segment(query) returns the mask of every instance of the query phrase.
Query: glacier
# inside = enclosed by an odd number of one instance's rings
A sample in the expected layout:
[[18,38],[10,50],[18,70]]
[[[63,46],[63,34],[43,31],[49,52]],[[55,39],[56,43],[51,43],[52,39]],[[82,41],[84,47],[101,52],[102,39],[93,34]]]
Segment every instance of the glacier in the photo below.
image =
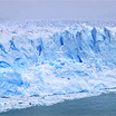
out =
[[6,111],[12,109],[17,109],[24,108],[36,105],[51,105],[55,103],[62,102],[63,100],[70,99],[80,98],[98,95],[104,92],[109,92],[111,91],[116,92],[116,26],[109,26],[105,25],[101,26],[89,24],[81,22],[73,21],[10,21],[1,21],[0,24],[0,112]]

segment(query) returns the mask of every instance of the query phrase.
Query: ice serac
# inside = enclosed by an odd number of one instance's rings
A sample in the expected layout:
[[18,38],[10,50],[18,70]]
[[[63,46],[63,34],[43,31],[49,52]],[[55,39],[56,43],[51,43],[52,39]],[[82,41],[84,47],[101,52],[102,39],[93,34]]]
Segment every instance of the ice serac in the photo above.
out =
[[[94,27],[78,24],[71,26],[65,27],[59,26],[55,26],[51,22],[52,26],[38,26],[39,23],[31,22],[19,23],[13,24],[11,22],[7,23],[1,23],[0,28],[0,112],[1,112],[9,108],[8,105],[8,101],[12,100],[12,108],[10,105],[10,109],[14,108],[18,108],[23,103],[18,104],[20,100],[27,97],[31,99],[35,105],[40,103],[35,103],[32,99],[33,96],[38,96],[42,99],[48,96],[58,96],[74,94],[84,96],[84,94],[90,95],[102,92],[106,90],[115,89],[116,87],[116,28],[112,28],[106,27],[102,28]],[[28,106],[26,100],[24,100],[24,107]],[[62,96],[60,99],[64,99]],[[18,99],[19,101],[15,100]]]

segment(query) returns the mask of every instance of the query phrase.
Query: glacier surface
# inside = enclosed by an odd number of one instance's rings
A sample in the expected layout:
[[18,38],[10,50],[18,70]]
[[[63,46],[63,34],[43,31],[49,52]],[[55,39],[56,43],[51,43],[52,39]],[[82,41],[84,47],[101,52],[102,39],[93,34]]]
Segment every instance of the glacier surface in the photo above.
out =
[[116,28],[104,26],[100,27],[94,26],[89,26],[85,24],[67,21],[58,22],[54,21],[49,22],[39,21],[34,21],[12,22],[0,22],[0,112],[2,112],[11,109],[19,108],[23,108],[36,105],[50,105],[59,102],[61,102],[66,99],[70,99],[86,97],[90,96],[97,95],[105,91],[115,91],[116,87]]

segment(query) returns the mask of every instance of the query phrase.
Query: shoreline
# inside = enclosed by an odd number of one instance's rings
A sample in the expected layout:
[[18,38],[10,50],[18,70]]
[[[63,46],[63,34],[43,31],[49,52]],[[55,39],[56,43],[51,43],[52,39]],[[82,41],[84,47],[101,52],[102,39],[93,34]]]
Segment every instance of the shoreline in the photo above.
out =
[[56,116],[116,116],[116,94],[112,93],[108,93],[110,94],[102,94],[98,96],[94,96],[85,98],[70,100],[65,100],[64,102],[55,104],[50,106],[36,106],[23,109],[18,109],[7,111],[9,112],[0,113],[0,116],[53,116],[51,115]]

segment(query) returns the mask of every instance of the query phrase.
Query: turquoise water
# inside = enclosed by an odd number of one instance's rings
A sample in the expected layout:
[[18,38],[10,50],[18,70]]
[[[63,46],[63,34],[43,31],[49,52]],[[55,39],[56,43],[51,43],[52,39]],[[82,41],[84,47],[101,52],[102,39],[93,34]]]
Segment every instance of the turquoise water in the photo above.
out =
[[112,93],[108,94],[103,94],[99,96],[92,97],[86,98],[75,100],[66,101],[62,103],[60,103],[50,106],[37,106],[24,109],[18,110],[13,110],[3,113],[0,114],[0,116],[116,116],[116,94]]

